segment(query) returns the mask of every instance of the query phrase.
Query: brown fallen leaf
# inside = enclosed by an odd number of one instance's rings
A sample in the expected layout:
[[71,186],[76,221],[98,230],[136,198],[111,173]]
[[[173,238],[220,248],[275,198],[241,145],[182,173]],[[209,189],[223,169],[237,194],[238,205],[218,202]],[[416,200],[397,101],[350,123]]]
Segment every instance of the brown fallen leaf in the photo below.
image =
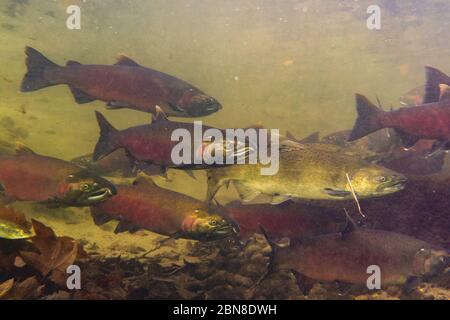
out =
[[40,284],[36,277],[33,276],[26,279],[19,283],[15,283],[13,287],[9,292],[6,297],[6,298],[15,300],[32,299],[40,296],[44,286]]
[[32,244],[35,246],[38,252],[30,251],[20,251],[20,255],[24,262],[28,265],[39,271],[45,277],[49,276],[49,279],[62,286],[65,285],[65,281],[66,277],[61,275],[66,275],[67,267],[74,264],[79,252],[79,245],[72,239],[68,237],[57,237],[52,229],[35,220],[32,220],[33,226],[36,233],[36,236],[31,239]]
[[12,288],[14,284],[14,279],[12,278],[0,284],[0,299],[1,299],[7,295]]

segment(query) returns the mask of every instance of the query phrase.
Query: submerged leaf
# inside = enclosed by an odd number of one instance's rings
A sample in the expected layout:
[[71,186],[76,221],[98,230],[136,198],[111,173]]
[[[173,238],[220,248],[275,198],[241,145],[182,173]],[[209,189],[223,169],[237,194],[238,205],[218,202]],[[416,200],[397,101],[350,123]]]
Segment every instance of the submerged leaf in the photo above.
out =
[[58,284],[63,285],[65,284],[65,278],[67,267],[73,264],[77,258],[79,253],[83,256],[85,255],[84,250],[79,250],[80,246],[71,238],[67,237],[57,237],[52,229],[33,219],[33,226],[36,232],[36,236],[31,239],[32,243],[36,248],[38,252],[30,251],[21,251],[20,254],[25,263],[39,271],[44,276],[50,275],[50,280]]
[[6,296],[12,288],[14,284],[14,279],[12,278],[0,284],[0,299]]

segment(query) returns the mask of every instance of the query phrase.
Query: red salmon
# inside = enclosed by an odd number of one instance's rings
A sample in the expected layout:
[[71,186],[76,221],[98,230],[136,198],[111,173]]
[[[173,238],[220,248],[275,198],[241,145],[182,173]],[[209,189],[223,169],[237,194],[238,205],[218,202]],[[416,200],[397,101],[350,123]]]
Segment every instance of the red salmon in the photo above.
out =
[[114,185],[107,180],[93,174],[78,166],[68,162],[54,158],[39,155],[28,149],[22,148],[16,155],[10,156],[0,156],[0,200],[4,203],[8,203],[14,201],[32,201],[41,202],[53,206],[88,206],[97,202],[106,200],[116,193]]
[[117,185],[117,195],[110,199],[91,207],[95,223],[99,225],[114,219],[121,220],[114,232],[135,231],[141,228],[164,235],[200,240],[215,240],[235,235],[238,231],[235,225],[231,222],[214,213],[201,201],[179,193],[159,187],[149,179],[139,177],[133,185]]
[[28,69],[21,86],[21,92],[33,91],[54,85],[65,84],[69,86],[77,103],[86,103],[96,100],[104,100],[111,109],[128,108],[155,114],[155,108],[158,104],[167,115],[181,117],[196,117],[208,115],[221,109],[220,103],[197,88],[184,81],[164,73],[141,66],[129,58],[122,56],[118,57],[118,62],[114,65],[83,65],[77,62],[69,61],[66,66],[59,66],[48,59],[36,50],[27,46],[25,51],[27,56],[26,64]]
[[450,78],[436,69],[430,67],[426,67],[427,81],[426,90],[423,104],[419,106],[402,108],[388,112],[384,112],[372,103],[365,97],[356,93],[356,102],[358,117],[350,135],[348,141],[353,141],[361,138],[371,133],[384,128],[391,128],[395,129],[402,141],[404,146],[408,148],[413,146],[419,139],[431,139],[439,141],[439,145],[445,149],[450,148],[449,139],[450,141],[450,94],[445,90],[446,94],[441,94],[440,84],[450,85]]

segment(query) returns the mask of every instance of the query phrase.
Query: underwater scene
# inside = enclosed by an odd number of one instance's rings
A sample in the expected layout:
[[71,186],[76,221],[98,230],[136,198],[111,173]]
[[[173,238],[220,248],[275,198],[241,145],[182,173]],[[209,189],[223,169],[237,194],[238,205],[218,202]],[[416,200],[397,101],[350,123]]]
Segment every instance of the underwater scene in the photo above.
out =
[[0,0],[0,300],[141,300],[162,299],[195,300],[450,300],[450,45],[450,1],[444,0],[119,0]]

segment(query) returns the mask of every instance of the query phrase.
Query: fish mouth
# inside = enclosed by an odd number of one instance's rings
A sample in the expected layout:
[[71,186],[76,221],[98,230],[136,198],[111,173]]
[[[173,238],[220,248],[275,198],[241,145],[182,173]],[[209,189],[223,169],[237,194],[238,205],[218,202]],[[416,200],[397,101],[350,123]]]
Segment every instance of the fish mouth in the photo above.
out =
[[106,188],[102,188],[91,193],[87,196],[87,200],[89,201],[96,202],[104,200],[111,197],[117,193],[113,191],[116,189],[111,190],[110,188],[104,187]]
[[222,109],[222,105],[215,101],[203,105],[188,109],[187,112],[190,116],[205,116],[216,112]]
[[394,192],[399,191],[404,189],[407,181],[406,177],[405,179],[404,179],[397,181],[394,183],[383,189],[384,192]]
[[238,235],[240,230],[238,225],[232,224],[234,225],[227,225],[216,228],[213,230],[212,231],[213,237],[217,239],[223,238],[234,235]]

